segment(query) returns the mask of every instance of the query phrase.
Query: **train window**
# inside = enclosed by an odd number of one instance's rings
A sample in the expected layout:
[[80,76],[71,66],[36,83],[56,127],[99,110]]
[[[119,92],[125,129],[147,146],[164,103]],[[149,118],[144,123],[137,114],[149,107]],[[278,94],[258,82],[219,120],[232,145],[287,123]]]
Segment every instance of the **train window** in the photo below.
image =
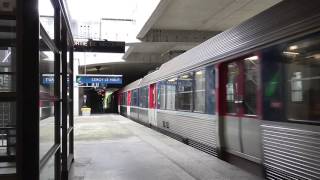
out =
[[122,93],[121,100],[121,105],[124,105],[124,99],[125,93]]
[[136,100],[134,104],[134,106],[137,106],[138,108],[139,104],[139,93],[138,89],[136,89],[134,90],[135,94],[135,100]]
[[131,90],[131,95],[130,106],[134,106],[135,96],[134,97],[135,93],[134,95],[134,90]]
[[142,95],[143,97],[143,89],[141,88],[138,89],[139,93],[139,98],[138,96],[139,100],[139,107],[142,107],[143,105],[143,101],[144,103],[143,99]]
[[126,105],[124,104],[125,100],[124,102],[125,93],[122,93],[121,100],[121,105]]
[[127,103],[126,104],[127,96],[127,92],[124,92],[122,98],[122,105],[125,105],[126,107]]
[[120,105],[123,105],[123,93],[121,93],[120,98]]
[[169,79],[166,83],[166,109],[173,110],[175,109],[175,105],[176,93],[177,82],[177,78],[172,78],[174,79]]
[[257,113],[257,99],[258,79],[258,72],[259,61],[258,56],[252,56],[245,59],[244,60],[244,81],[245,85],[244,90],[244,96],[243,103],[244,113],[247,114],[252,115],[256,115]]
[[149,100],[149,94],[148,89],[149,89],[147,85],[145,88],[144,86],[145,90],[145,98],[146,96],[144,106],[146,108],[148,108]]
[[139,104],[139,89],[136,89],[135,91],[136,95],[136,99],[135,106],[137,106],[138,108]]
[[206,106],[206,113],[211,114],[215,114],[215,101],[216,103],[215,96],[215,71],[214,66],[210,66],[206,68],[206,94],[205,98]]
[[139,106],[143,108],[147,108],[148,106],[148,87],[146,86],[144,87],[143,87],[139,89]]
[[165,108],[166,92],[166,81],[162,81],[158,83],[157,86],[158,86],[157,88],[158,94],[157,92],[158,97],[157,104],[158,102],[157,107],[159,109],[165,109],[166,107]]
[[136,89],[134,90],[132,90],[132,91],[131,100],[132,98],[131,102],[131,106],[138,106],[138,90]]
[[205,70],[199,70],[201,71],[196,71],[194,77],[195,81],[194,92],[194,111],[199,112],[205,112],[205,77]]
[[237,93],[237,88],[239,88],[239,86],[237,82],[238,80],[237,81],[240,71],[240,69],[238,63],[234,62],[233,63],[229,63],[227,66],[227,76],[226,93],[227,109],[227,113],[236,113],[236,106],[235,102]]
[[292,72],[291,83],[291,101],[294,102],[303,102],[303,88],[302,73],[300,72],[294,72],[293,74]]
[[320,94],[319,96],[320,88],[320,47],[319,49],[320,41],[320,37],[317,37],[290,44],[286,49],[282,52],[284,57],[285,65],[286,88],[288,96],[286,100],[287,108],[286,106],[287,116],[290,120],[305,120],[309,121],[320,120]]
[[[272,69],[270,72],[264,71],[263,75],[263,83],[265,91],[264,94],[264,114],[266,120],[284,120],[308,122],[320,121],[320,41],[320,37],[312,35],[311,38],[306,38],[302,40],[287,44],[283,44],[276,47],[270,48],[264,56],[262,68],[268,69]],[[271,86],[273,81],[277,82],[276,86]],[[271,58],[269,54],[274,54]]]
[[177,98],[176,105],[176,109],[181,110],[192,111],[193,92],[193,75],[192,73],[188,73],[181,76],[179,76],[177,86],[176,100]]

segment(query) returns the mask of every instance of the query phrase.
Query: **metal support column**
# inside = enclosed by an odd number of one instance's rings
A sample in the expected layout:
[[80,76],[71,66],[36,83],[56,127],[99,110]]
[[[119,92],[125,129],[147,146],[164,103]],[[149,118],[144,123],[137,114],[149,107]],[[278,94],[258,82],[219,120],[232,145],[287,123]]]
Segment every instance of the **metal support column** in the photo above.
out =
[[67,75],[68,71],[67,58],[67,28],[65,22],[63,21],[61,25],[62,25],[61,36],[61,40],[62,66],[62,178],[63,180],[67,180],[68,178],[68,146],[67,148],[68,142],[68,97],[67,90],[68,92]]
[[73,107],[74,95],[73,91],[74,91],[73,75],[73,65],[74,67],[73,59],[73,55],[74,51],[73,46],[70,46],[69,57],[69,68],[71,72],[70,71],[69,78],[69,99],[70,99],[69,106],[70,104],[69,108],[70,112],[69,113],[69,128],[72,128],[70,132],[69,130],[69,154],[71,154],[72,160],[73,162],[74,148],[74,118]]
[[55,107],[54,115],[55,121],[55,144],[59,144],[60,146],[55,155],[55,180],[60,180],[61,178],[61,126],[61,88],[60,84],[61,80],[60,76],[61,74],[60,70],[61,62],[61,56],[60,52],[61,46],[61,39],[60,41],[61,33],[61,13],[59,7],[55,7],[54,27],[55,27],[54,31],[55,35],[55,44],[59,51],[58,53],[55,53],[54,70],[54,90],[55,98],[56,96],[59,100],[60,101],[55,101],[54,105]]
[[38,0],[18,0],[17,3],[17,75],[17,146],[17,175],[19,180],[39,180],[39,110],[39,22],[38,5]]

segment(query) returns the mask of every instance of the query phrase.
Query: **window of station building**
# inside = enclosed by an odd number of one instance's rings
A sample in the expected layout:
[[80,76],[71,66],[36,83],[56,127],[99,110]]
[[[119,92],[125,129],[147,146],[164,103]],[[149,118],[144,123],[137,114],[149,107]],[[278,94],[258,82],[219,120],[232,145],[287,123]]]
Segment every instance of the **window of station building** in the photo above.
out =
[[16,49],[13,47],[2,47],[2,49],[0,49],[0,59],[1,57],[2,61],[0,61],[0,73],[1,71],[0,78],[0,92],[10,92],[15,91],[15,59]]
[[[264,71],[262,75],[263,79],[263,89],[265,89],[263,100],[264,104],[264,115],[266,120],[283,120],[309,122],[320,122],[320,41],[320,37],[318,32],[316,35],[312,35],[301,40],[290,43],[282,44],[278,46],[271,48],[268,52],[273,55],[273,57],[268,59],[268,54],[265,55],[262,68],[272,68],[271,72]],[[277,82],[276,86],[272,86],[273,82]],[[267,62],[270,59],[272,61]]]
[[205,79],[206,81],[205,75],[206,77],[205,70],[198,70],[200,71],[196,71],[194,75],[194,111],[197,112],[205,112],[206,103],[205,102],[206,97],[205,96],[206,83]]
[[39,138],[40,142],[39,147],[39,155],[40,159],[44,158],[46,154],[55,143],[54,140],[55,135],[55,131],[54,120],[55,122],[54,114],[55,108],[54,104],[57,99],[54,93],[54,83],[53,76],[49,76],[54,74],[54,52],[50,50],[49,46],[45,43],[41,35],[39,42],[41,45],[39,51],[39,76],[41,77],[39,83],[39,123],[40,127],[39,132]]
[[167,79],[166,86],[166,109],[171,110],[175,110],[176,96],[177,80],[177,78],[173,78],[168,80]]
[[208,114],[215,114],[215,104],[216,100],[215,84],[215,71],[214,66],[210,66],[205,69],[206,74],[206,80],[205,78],[206,84],[206,96],[205,96],[206,112]]
[[145,87],[141,87],[139,90],[139,107],[146,108],[148,107],[148,88],[146,85]]
[[250,115],[256,115],[257,113],[257,94],[258,84],[259,60],[258,56],[252,56],[245,59],[244,60],[244,86],[244,96],[243,103],[244,113]]
[[157,108],[160,109],[165,109],[166,107],[166,81],[162,81],[158,83],[157,84],[157,92],[158,90],[157,97],[158,95],[157,100],[158,98],[157,103]]
[[190,73],[179,76],[177,84],[176,99],[176,109],[180,110],[191,111],[192,111],[193,92],[193,73]]

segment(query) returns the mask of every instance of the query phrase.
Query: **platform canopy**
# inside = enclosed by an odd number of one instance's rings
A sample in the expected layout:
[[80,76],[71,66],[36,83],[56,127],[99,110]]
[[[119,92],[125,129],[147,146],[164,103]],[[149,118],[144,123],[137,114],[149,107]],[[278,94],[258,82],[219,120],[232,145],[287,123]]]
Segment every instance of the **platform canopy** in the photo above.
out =
[[[189,0],[125,0],[113,1],[109,0],[103,1],[103,9],[95,5],[102,1],[95,0],[91,3],[82,3],[77,0],[68,0],[71,17],[74,17],[73,29],[75,38],[89,37],[95,39],[114,41],[125,41],[126,45],[125,52],[126,53],[111,57],[102,57],[106,55],[94,54],[79,55],[82,56],[91,56],[86,58],[86,72],[93,73],[124,74],[125,84],[140,78],[148,73],[153,71],[169,60],[198,45],[208,39],[236,25],[281,2],[281,0],[270,0],[266,1],[254,0],[203,0],[199,1]],[[93,18],[83,17],[83,14],[91,14]],[[90,58],[96,59],[96,61],[89,61]],[[118,9],[117,13],[114,9]]]

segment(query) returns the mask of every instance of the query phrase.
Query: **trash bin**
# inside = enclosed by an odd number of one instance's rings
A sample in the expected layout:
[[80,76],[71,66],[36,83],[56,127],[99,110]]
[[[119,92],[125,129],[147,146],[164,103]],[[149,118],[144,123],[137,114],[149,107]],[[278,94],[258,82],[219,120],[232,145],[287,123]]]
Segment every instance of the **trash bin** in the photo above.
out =
[[87,107],[83,107],[81,108],[82,116],[90,116],[91,114],[91,108]]

